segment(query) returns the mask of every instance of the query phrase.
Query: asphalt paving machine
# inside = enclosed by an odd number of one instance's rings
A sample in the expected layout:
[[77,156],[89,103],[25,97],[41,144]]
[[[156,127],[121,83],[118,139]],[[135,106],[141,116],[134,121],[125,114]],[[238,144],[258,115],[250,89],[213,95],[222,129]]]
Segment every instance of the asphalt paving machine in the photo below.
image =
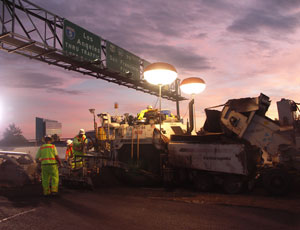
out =
[[[105,156],[109,157],[114,163],[125,169],[127,174],[135,175],[133,180],[137,183],[143,183],[147,180],[155,183],[161,180],[161,174],[162,156],[166,155],[165,148],[170,139],[171,135],[178,134],[182,134],[186,133],[186,126],[176,117],[172,115],[170,111],[166,110],[160,111],[156,110],[148,111],[142,120],[137,119],[137,117],[127,115],[121,116],[112,116],[107,113],[97,114],[101,121],[101,124],[97,131],[98,152]],[[158,122],[161,120],[161,124]]]
[[[179,119],[172,115],[170,111],[166,110],[159,112],[155,109],[144,114],[143,120],[128,114],[121,116],[112,116],[108,113],[102,113],[98,114],[100,124],[99,128],[95,123],[95,131],[87,135],[88,139],[88,143],[85,147],[84,154],[76,157],[83,159],[83,164],[79,167],[72,167],[71,164],[77,161],[74,157],[60,169],[60,174],[64,185],[87,187],[92,188],[95,184],[104,181],[107,183],[107,178],[116,179],[121,179],[124,183],[140,184],[147,185],[160,183],[161,179],[161,165],[162,157],[165,153],[165,149],[171,135],[185,133],[185,127]],[[158,124],[161,119],[162,123]]]

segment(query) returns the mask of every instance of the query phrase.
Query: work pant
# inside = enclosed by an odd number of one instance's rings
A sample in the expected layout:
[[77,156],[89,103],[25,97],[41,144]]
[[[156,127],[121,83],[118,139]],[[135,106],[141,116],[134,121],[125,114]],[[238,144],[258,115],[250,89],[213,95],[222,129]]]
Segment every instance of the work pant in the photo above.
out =
[[[59,175],[58,168],[57,164],[52,164],[50,165],[42,165],[42,178],[43,194],[46,195],[50,195],[52,191],[52,193],[56,193],[58,192],[59,180]],[[51,189],[50,186],[50,182],[51,184]]]

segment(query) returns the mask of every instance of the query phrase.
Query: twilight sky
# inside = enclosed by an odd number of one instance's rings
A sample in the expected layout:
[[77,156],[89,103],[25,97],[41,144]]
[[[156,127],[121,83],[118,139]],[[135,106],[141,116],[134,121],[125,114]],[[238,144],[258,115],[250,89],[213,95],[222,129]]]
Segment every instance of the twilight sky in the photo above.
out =
[[[170,63],[176,67],[180,79],[191,77],[200,77],[205,80],[207,87],[203,93],[196,96],[197,128],[205,120],[204,108],[224,103],[227,99],[258,96],[261,92],[269,96],[273,102],[269,114],[272,118],[277,117],[275,102],[285,97],[300,103],[300,60],[300,0],[246,0],[242,1],[228,0],[147,0],[55,0],[49,1],[31,0],[36,4],[83,27],[88,30],[151,62],[161,61]],[[119,102],[119,114],[128,112],[134,115],[149,104],[155,105],[157,98],[128,88],[92,78],[20,56],[0,51],[0,107],[5,111],[0,112],[0,136],[9,123],[13,122],[22,129],[26,138],[35,138],[35,116],[61,121],[63,125],[63,137],[74,137],[80,128],[93,129],[92,116],[87,109],[95,108],[97,113],[104,112],[114,113],[113,102]],[[162,107],[175,111],[175,103],[163,100]],[[187,117],[187,102],[181,102],[181,115]]]

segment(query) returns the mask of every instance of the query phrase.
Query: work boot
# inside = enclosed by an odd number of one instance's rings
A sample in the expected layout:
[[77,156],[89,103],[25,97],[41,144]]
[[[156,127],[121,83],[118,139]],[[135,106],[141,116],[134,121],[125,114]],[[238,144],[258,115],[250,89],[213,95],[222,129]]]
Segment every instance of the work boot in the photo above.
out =
[[52,192],[51,195],[51,197],[59,197],[59,196],[58,192]]

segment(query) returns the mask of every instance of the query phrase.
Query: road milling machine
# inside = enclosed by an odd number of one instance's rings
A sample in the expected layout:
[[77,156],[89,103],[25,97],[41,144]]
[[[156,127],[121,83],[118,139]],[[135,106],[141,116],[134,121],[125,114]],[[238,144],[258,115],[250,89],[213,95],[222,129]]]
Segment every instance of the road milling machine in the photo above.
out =
[[270,192],[276,194],[281,194],[286,192],[292,184],[293,180],[297,180],[300,170],[300,121],[298,103],[284,98],[277,102],[278,120],[273,120],[265,115],[270,105],[269,97],[261,93],[260,96],[253,98],[246,98],[229,100],[225,105],[221,113],[221,117],[220,121],[225,133],[229,136],[235,136],[252,144],[260,148],[263,152],[263,158],[264,162],[260,167],[258,172],[262,179],[265,188]]
[[165,165],[164,176],[164,180],[168,183],[173,182],[188,181],[193,183],[198,190],[207,191],[211,190],[214,185],[221,185],[227,193],[238,193],[245,187],[251,188],[260,181],[268,192],[278,195],[286,193],[290,189],[293,179],[299,178],[300,166],[300,126],[299,115],[297,118],[298,104],[291,100],[283,99],[277,103],[279,120],[273,120],[265,115],[270,105],[269,97],[261,93],[260,96],[252,98],[245,98],[228,100],[221,111],[210,109],[205,110],[207,117],[203,129],[196,135],[173,135],[168,145],[168,157]]

